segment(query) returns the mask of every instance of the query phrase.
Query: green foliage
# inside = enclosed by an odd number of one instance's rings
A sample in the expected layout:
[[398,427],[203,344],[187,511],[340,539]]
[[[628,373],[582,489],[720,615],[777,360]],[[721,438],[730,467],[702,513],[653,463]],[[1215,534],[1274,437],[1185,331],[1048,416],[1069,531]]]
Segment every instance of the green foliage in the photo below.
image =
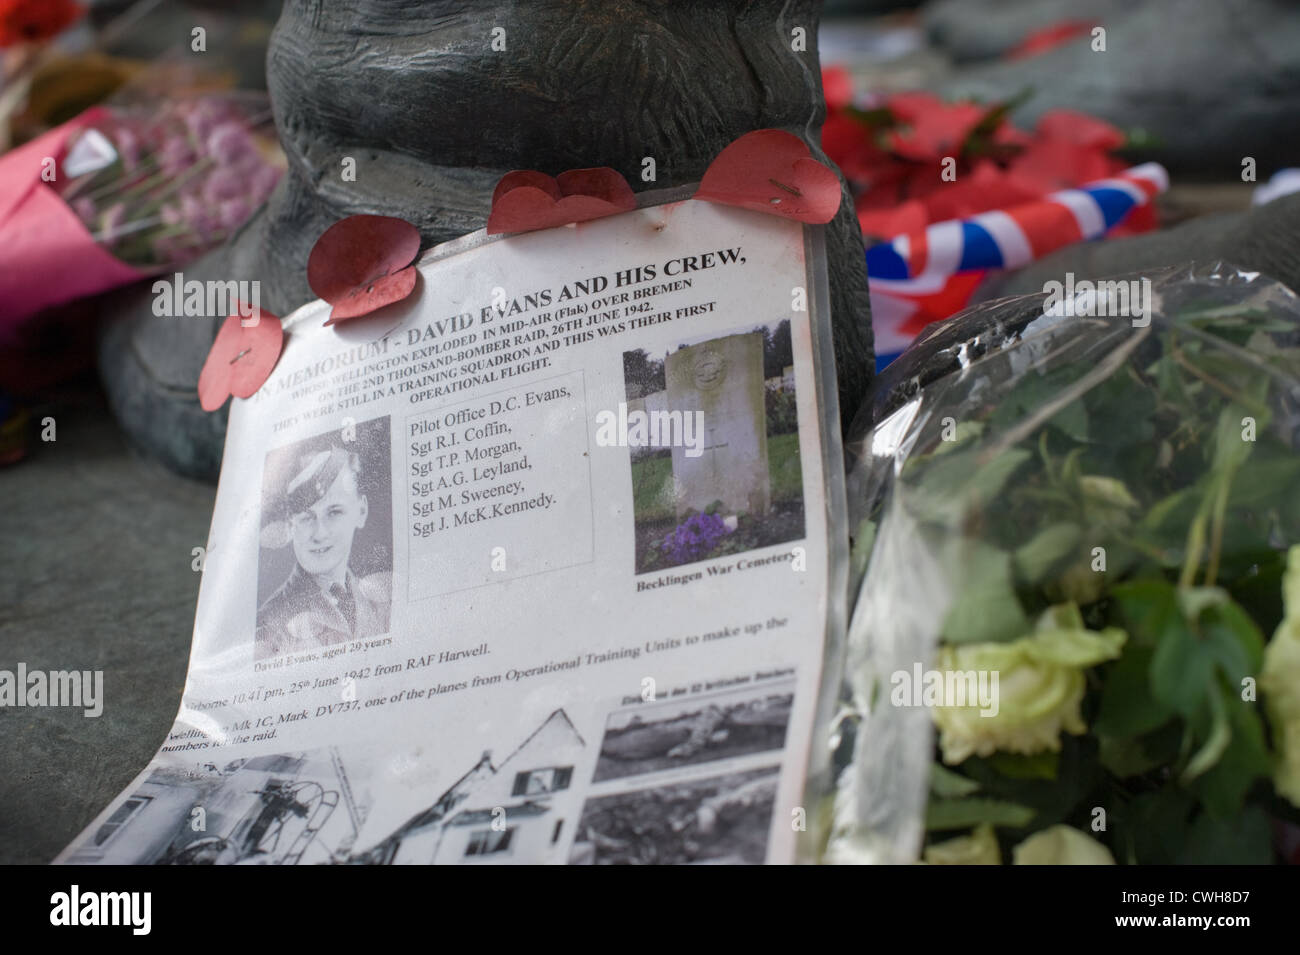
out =
[[974,797],[961,799],[932,799],[927,807],[926,826],[928,830],[939,831],[967,828],[986,823],[997,826],[1020,828],[1027,826],[1034,816],[1034,811],[1027,807],[1009,802]]
[[675,506],[673,497],[672,466],[671,455],[666,452],[657,452],[633,461],[631,466],[634,515],[638,522],[663,522],[675,519]]
[[801,501],[803,496],[802,467],[799,451],[798,435],[793,433],[768,436],[768,458],[772,500],[777,503]]
[[[637,522],[667,522],[675,519],[676,515],[673,497],[672,462],[668,451],[658,451],[643,456],[632,462],[633,504]],[[802,466],[799,454],[798,434],[771,435],[768,440],[768,458],[772,500],[776,504],[802,501]]]
[[[929,421],[954,417],[963,441],[922,445],[903,467],[896,490],[956,587],[943,622],[940,638],[947,644],[999,643],[1024,637],[1044,608],[1074,602],[1089,630],[1117,627],[1129,634],[1119,658],[1087,669],[1081,713],[1089,729],[1083,737],[1061,733],[1059,751],[973,757],[934,773],[927,827],[934,832],[988,823],[1000,827],[1004,843],[1058,823],[1070,824],[1106,845],[1120,863],[1250,863],[1271,861],[1269,812],[1300,818],[1271,792],[1277,740],[1252,692],[1267,641],[1282,619],[1281,585],[1287,547],[1300,542],[1300,466],[1293,411],[1300,373],[1294,316],[1221,307],[1203,310],[1151,335],[1112,373],[1083,387],[1079,382],[1103,360],[1100,348],[1086,360],[1050,361],[1007,382],[969,392],[970,415],[958,407],[929,409]],[[1109,822],[1093,826],[1099,807]]]
[[958,540],[954,544],[967,547],[959,559],[968,569],[968,576],[950,609],[942,630],[945,641],[952,644],[1004,641],[1024,636],[1030,628],[1030,623],[1014,591],[1010,555],[978,540]]

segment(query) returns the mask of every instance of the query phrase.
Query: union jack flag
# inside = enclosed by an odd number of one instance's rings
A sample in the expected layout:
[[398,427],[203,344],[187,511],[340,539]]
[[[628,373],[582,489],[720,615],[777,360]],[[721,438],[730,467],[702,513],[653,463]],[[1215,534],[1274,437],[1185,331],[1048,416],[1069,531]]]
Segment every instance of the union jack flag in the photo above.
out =
[[989,270],[1018,268],[1069,243],[1103,237],[1134,210],[1168,188],[1168,176],[1161,164],[1145,163],[1108,178],[1050,194],[1041,199],[1004,209],[932,224],[922,231],[873,245],[866,252],[878,369],[892,361],[928,323],[953,315],[964,307]]

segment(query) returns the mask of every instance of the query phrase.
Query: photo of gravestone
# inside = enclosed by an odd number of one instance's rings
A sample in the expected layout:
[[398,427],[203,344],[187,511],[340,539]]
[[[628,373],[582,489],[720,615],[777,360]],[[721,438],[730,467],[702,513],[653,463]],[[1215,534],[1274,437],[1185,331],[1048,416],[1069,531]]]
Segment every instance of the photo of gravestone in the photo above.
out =
[[645,573],[797,540],[804,534],[803,493],[789,320],[701,341],[680,344],[659,356],[641,349],[624,353],[628,443],[633,482],[636,572]]

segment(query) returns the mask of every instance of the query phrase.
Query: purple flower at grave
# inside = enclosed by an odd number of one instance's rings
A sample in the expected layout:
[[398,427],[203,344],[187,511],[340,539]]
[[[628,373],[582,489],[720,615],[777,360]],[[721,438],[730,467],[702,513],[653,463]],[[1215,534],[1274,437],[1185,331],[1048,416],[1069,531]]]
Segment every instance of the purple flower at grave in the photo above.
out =
[[675,528],[661,543],[661,553],[667,562],[674,565],[696,561],[708,557],[720,541],[731,532],[724,519],[715,514],[694,513]]

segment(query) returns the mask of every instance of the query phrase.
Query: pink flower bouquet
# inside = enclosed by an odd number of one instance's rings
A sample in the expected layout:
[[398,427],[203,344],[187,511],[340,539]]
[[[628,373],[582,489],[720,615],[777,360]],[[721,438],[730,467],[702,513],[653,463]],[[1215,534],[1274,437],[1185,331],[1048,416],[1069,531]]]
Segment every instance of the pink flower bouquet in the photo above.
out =
[[0,158],[0,338],[39,310],[179,267],[225,241],[266,200],[282,173],[283,161],[274,138],[267,101],[262,95],[218,94],[191,97],[149,106],[97,107]]

